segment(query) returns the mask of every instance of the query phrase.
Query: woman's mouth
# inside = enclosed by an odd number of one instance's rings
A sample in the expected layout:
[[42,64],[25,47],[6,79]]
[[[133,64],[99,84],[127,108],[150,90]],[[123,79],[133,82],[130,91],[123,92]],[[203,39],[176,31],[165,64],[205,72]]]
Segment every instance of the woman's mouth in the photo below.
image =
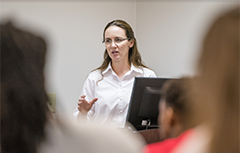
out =
[[118,51],[112,51],[112,53],[113,55],[119,53]]

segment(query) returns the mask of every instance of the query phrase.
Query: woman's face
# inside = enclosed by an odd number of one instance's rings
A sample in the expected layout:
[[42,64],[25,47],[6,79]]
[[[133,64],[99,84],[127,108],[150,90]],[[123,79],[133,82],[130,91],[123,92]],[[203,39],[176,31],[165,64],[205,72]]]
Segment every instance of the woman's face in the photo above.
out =
[[129,47],[130,49],[134,44],[133,40],[129,40],[129,42],[125,33],[125,30],[117,26],[111,26],[107,28],[105,32],[105,46],[107,50],[108,54],[112,60],[112,62],[128,62]]

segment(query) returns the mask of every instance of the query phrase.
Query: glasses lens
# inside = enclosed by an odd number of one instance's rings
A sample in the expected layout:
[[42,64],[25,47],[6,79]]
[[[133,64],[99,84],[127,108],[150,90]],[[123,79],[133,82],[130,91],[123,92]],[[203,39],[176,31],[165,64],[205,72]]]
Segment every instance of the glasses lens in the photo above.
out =
[[[119,44],[125,40],[128,40],[128,38],[122,39],[124,38],[118,38],[118,37],[114,39],[114,43],[117,44]],[[105,39],[104,42],[106,46],[108,46],[112,44],[112,40],[110,39]]]
[[105,45],[110,45],[112,42],[112,40],[110,39],[105,39],[104,41]]

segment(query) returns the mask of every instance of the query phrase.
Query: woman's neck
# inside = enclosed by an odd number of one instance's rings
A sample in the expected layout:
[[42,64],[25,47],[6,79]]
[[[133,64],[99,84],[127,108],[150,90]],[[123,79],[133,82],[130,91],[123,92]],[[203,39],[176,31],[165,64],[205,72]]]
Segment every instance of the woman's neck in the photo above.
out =
[[120,80],[121,80],[121,79],[131,68],[131,64],[127,62],[122,63],[124,62],[112,62],[112,68],[115,73],[116,73]]

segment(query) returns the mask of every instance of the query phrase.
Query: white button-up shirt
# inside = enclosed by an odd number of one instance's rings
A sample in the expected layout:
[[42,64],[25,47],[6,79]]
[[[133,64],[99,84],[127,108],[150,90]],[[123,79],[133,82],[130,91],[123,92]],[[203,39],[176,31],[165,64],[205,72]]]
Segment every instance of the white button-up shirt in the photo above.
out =
[[[130,70],[123,76],[121,80],[119,78],[113,70],[110,63],[106,70],[103,71],[103,81],[101,76],[100,70],[96,70],[90,73],[85,81],[82,91],[81,95],[86,95],[85,99],[90,102],[94,98],[98,98],[98,99],[91,109],[87,114],[88,120],[101,120],[101,123],[108,122],[112,123],[114,126],[122,128],[124,127],[126,121],[126,117],[128,112],[128,108],[132,91],[133,85],[134,80],[136,76],[141,77],[156,77],[155,72],[149,69],[145,68],[137,68],[132,64]],[[74,116],[77,117],[79,110],[76,108],[74,112]]]

